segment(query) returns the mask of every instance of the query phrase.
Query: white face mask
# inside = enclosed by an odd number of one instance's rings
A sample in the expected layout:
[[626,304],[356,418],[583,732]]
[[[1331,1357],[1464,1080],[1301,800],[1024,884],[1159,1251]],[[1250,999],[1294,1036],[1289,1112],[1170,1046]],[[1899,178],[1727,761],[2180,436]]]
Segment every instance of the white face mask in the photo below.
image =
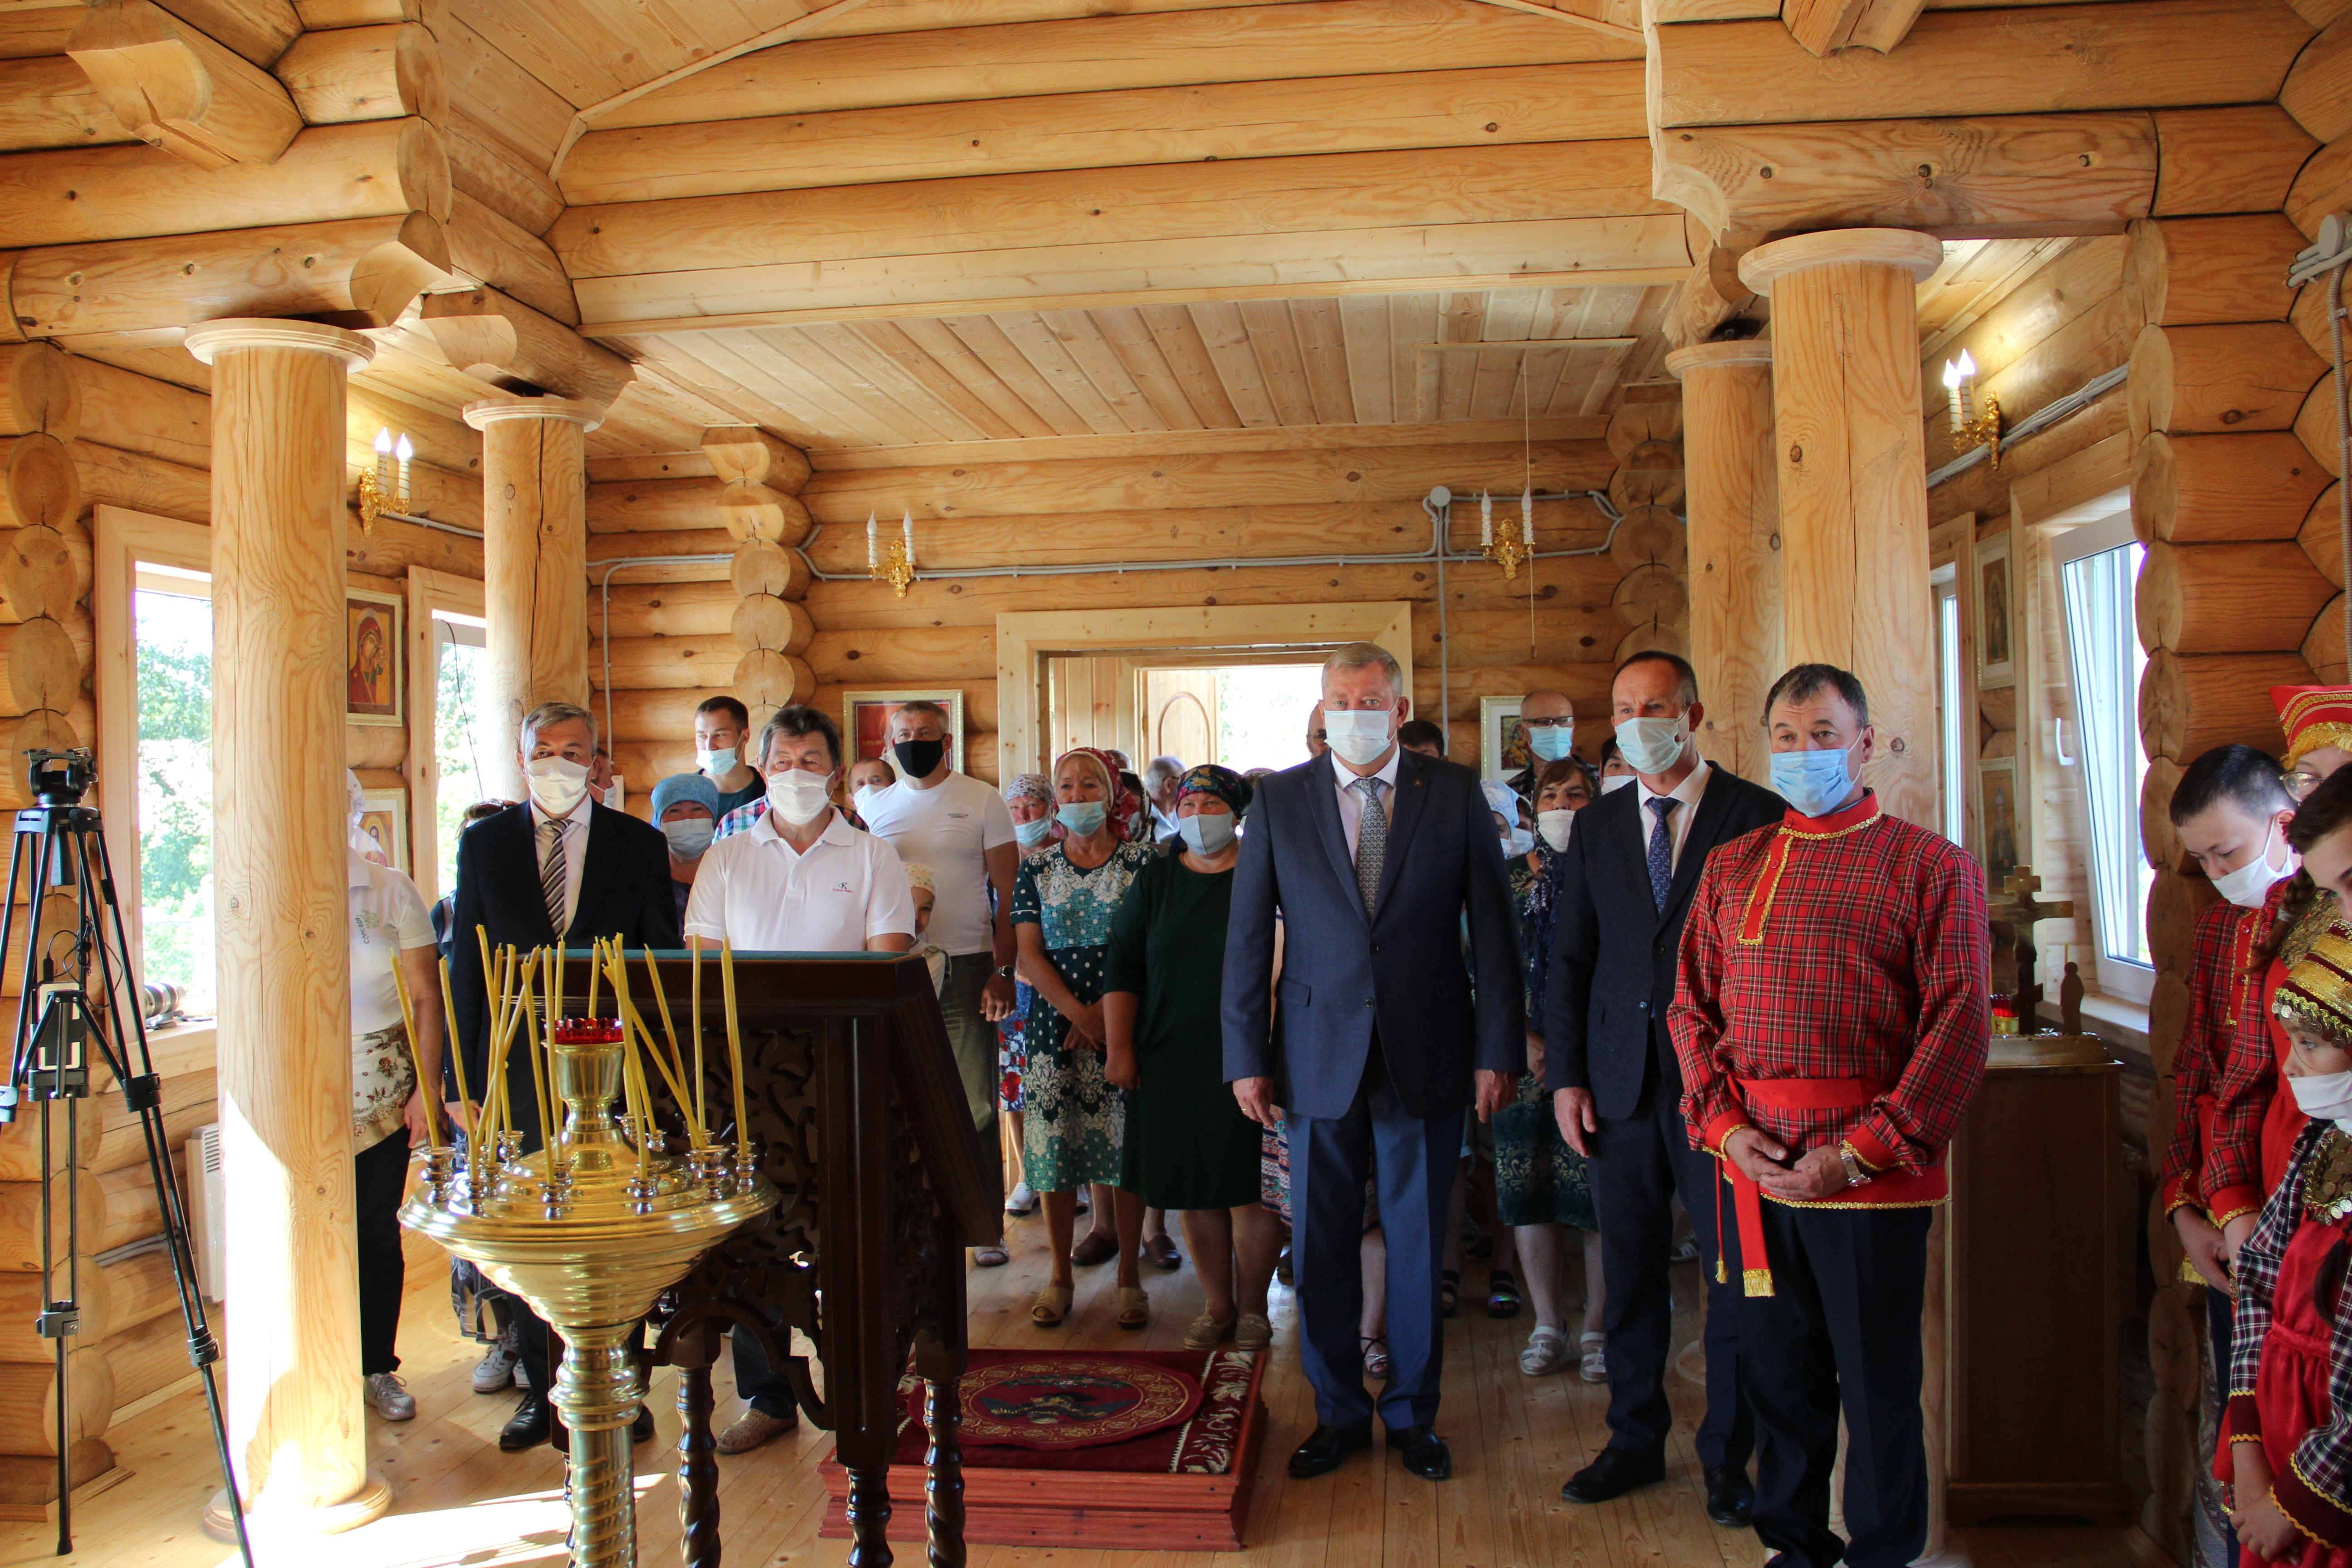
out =
[[867,807],[873,799],[878,796],[887,786],[870,781],[860,785],[855,793],[855,798],[862,809]]
[[698,770],[708,775],[719,776],[730,772],[738,763],[740,747],[737,746],[716,750],[697,750]]
[[673,853],[680,860],[698,860],[710,847],[715,833],[715,823],[703,817],[667,821],[659,826]]
[[1618,774],[1601,778],[1600,784],[1600,792],[1604,795],[1634,783],[1633,775],[1628,774]]
[[829,806],[830,775],[802,769],[792,769],[768,775],[765,793],[771,807],[794,826],[803,826],[814,820]]
[[1385,754],[1392,743],[1391,723],[1395,713],[1386,710],[1327,710],[1324,721],[1328,745],[1345,762],[1360,766],[1369,765]]
[[2299,1109],[2310,1119],[2331,1121],[2341,1130],[2352,1133],[2352,1070],[2331,1073],[2286,1078]]
[[533,804],[551,817],[568,817],[588,795],[589,766],[552,754],[532,760],[525,765],[527,789]]
[[1615,731],[1622,756],[1638,773],[1657,776],[1674,766],[1681,757],[1690,737],[1685,716],[1671,718],[1633,718],[1619,723]]
[[1222,853],[1234,839],[1237,818],[1229,813],[1202,813],[1177,819],[1177,831],[1188,848],[1199,856],[1213,857]]
[[1546,843],[1555,851],[1563,851],[1570,837],[1576,811],[1562,808],[1538,812],[1537,819],[1537,830]]
[[2284,868],[2273,867],[2268,859],[2272,840],[2278,828],[2273,817],[2260,853],[2242,868],[2211,879],[2215,890],[2232,904],[2246,909],[2263,908],[2272,887],[2294,874],[2294,867],[2292,853]]

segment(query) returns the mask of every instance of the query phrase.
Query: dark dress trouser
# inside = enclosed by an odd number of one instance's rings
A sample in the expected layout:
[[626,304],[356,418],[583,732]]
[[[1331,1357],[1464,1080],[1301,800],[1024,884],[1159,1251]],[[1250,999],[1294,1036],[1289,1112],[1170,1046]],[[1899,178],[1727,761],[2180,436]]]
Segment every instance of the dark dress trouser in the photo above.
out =
[[[1743,1367],[1759,1438],[1753,1529],[1783,1568],[1829,1568],[1842,1559],[1853,1568],[1904,1568],[1917,1558],[1927,1538],[1928,1501],[1921,1398],[1923,1355],[1921,1336],[1930,1207],[1797,1208],[1767,1200],[1761,1207],[1775,1295],[1740,1298]],[[1831,1479],[1836,1458],[1841,1409],[1848,1430],[1843,1516],[1851,1540],[1843,1543],[1828,1528]]]
[[1341,1118],[1286,1117],[1291,1170],[1294,1270],[1302,1322],[1302,1361],[1317,1396],[1318,1420],[1325,1426],[1353,1429],[1370,1425],[1375,1403],[1365,1388],[1360,1330],[1362,1303],[1360,1253],[1368,1159],[1377,1176],[1378,1208],[1386,1247],[1387,1330],[1392,1373],[1378,1403],[1382,1423],[1391,1429],[1433,1423],[1438,1404],[1441,1364],[1439,1292],[1443,1241],[1465,1125],[1461,1110],[1428,1121],[1410,1116],[1398,1105],[1376,1037],[1352,1104]]
[[410,1135],[404,1125],[354,1157],[354,1205],[363,1375],[394,1372],[399,1367],[396,1341],[404,1280],[403,1235],[396,1216],[407,1187]]
[[1705,1333],[1707,1407],[1696,1436],[1696,1451],[1703,1466],[1746,1465],[1754,1446],[1752,1419],[1740,1384],[1740,1268],[1736,1256],[1727,1261],[1727,1283],[1717,1280],[1717,1192],[1722,1182],[1715,1157],[1690,1147],[1676,1094],[1654,1068],[1632,1117],[1601,1119],[1589,1164],[1602,1247],[1605,1355],[1611,1394],[1607,1417],[1612,1447],[1643,1458],[1664,1454],[1674,1420],[1665,1386],[1674,1352],[1670,1268],[1674,1226],[1672,1202],[1678,1192],[1691,1218],[1707,1296]]

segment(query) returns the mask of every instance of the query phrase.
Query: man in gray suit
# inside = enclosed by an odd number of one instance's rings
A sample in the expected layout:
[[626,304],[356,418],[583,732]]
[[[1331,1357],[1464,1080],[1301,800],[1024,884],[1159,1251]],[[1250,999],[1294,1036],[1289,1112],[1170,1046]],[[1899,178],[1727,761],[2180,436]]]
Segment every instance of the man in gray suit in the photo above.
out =
[[[1352,644],[1324,666],[1321,710],[1329,753],[1261,781],[1242,843],[1227,937],[1222,1011],[1225,1074],[1244,1111],[1268,1127],[1286,1110],[1304,1364],[1317,1393],[1318,1426],[1290,1460],[1294,1478],[1322,1476],[1369,1442],[1374,1405],[1362,1382],[1360,1250],[1368,1174],[1376,1174],[1378,1210],[1387,1246],[1387,1333],[1393,1368],[1378,1411],[1408,1470],[1433,1480],[1451,1475],[1451,1455],[1433,1426],[1439,1398],[1441,1255],[1454,1174],[1473,1097],[1482,1120],[1505,1103],[1525,1059],[1525,1015],[1516,927],[1499,840],[1472,769],[1401,750],[1395,737],[1411,707],[1398,663],[1377,645]],[[1465,910],[1475,986],[1461,955]],[[1278,986],[1273,980],[1277,924],[1285,939]]]

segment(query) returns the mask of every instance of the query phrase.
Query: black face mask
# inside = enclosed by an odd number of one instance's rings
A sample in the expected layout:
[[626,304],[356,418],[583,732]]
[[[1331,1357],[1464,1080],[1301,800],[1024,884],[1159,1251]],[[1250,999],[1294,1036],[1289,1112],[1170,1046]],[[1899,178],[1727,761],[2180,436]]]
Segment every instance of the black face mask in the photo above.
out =
[[897,742],[893,748],[894,756],[903,776],[915,779],[928,778],[939,766],[946,752],[946,743],[940,740],[909,740]]

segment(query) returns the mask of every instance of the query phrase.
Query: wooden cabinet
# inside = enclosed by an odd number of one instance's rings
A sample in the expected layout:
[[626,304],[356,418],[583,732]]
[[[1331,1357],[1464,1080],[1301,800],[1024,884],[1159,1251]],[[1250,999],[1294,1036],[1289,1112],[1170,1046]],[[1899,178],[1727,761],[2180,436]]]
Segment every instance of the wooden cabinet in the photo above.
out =
[[[1957,1525],[2015,1515],[2075,1516],[2104,1523],[2126,1524],[2131,1511],[2121,1452],[2121,1334],[2130,1314],[2128,1250],[2132,1227],[2122,1152],[2119,1064],[2107,1059],[2013,1066],[1996,1058],[1950,1152],[1952,1202],[1944,1258],[1948,1355],[1948,1518]],[[2014,1045],[2060,1058],[2093,1056],[2080,1037],[2032,1037]],[[2052,1040],[2075,1042],[2078,1049],[2048,1049]]]

